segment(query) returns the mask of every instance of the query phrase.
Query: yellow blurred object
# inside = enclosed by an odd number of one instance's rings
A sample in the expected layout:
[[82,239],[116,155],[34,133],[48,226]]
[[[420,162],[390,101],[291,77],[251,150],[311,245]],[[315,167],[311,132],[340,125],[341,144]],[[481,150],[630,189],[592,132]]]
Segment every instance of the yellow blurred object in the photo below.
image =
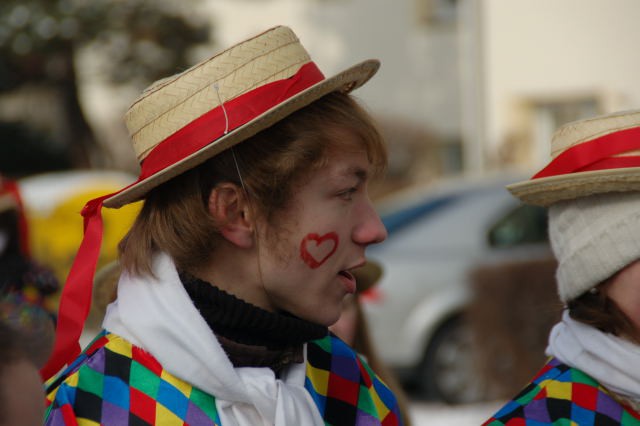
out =
[[[34,259],[52,269],[60,282],[64,283],[83,237],[83,219],[80,213],[86,202],[94,198],[117,191],[135,179],[131,175],[119,172],[87,171],[71,171],[54,173],[26,178],[20,182],[28,224],[31,254]],[[103,240],[97,269],[117,259],[117,246],[132,224],[141,207],[141,201],[115,210],[106,208],[102,210],[103,224]]]
[[[86,192],[75,194],[60,204],[52,210],[51,214],[44,216],[39,215],[35,212],[28,212],[28,217],[32,255],[36,259],[52,268],[60,281],[64,283],[83,236],[83,220],[80,212],[87,201],[113,191],[115,189],[105,187]],[[103,209],[102,213],[104,226],[103,241],[97,268],[101,267],[117,258],[117,244],[126,233],[133,222],[140,208],[140,203],[125,206],[119,210]]]

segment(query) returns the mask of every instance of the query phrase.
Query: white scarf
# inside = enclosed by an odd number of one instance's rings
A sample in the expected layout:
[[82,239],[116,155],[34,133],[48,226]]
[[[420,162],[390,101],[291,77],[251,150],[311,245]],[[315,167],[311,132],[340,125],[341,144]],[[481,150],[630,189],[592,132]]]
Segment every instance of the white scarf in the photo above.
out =
[[154,356],[167,371],[179,378],[214,396],[222,426],[297,425],[325,425],[310,395],[304,388],[306,363],[292,365],[286,370],[281,379],[277,379],[271,369],[250,367],[234,368],[211,330],[193,304],[181,283],[173,262],[165,253],[154,257],[153,272],[156,278],[132,276],[124,273],[119,280],[117,301],[109,305],[103,326],[107,330],[123,337],[131,343],[144,349]]
[[573,320],[565,310],[562,317],[562,321],[554,326],[550,334],[548,346],[546,350],[547,355],[555,357],[565,364],[580,370],[596,380],[607,389],[636,405],[640,400],[640,346],[629,341],[601,331],[593,327]]

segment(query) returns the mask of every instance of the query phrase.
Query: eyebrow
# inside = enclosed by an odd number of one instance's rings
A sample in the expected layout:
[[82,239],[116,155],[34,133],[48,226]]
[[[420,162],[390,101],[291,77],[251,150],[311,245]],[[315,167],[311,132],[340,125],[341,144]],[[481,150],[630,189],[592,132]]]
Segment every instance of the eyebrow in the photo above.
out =
[[363,182],[367,180],[369,176],[369,175],[368,171],[358,166],[353,166],[348,168],[347,168],[344,173],[345,176],[355,176],[358,180],[359,182]]

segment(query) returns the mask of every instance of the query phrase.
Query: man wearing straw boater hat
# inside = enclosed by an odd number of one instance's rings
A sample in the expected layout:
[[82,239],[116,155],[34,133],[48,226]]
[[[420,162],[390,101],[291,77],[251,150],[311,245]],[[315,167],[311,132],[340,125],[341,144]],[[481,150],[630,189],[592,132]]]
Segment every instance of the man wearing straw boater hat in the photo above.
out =
[[509,186],[511,192],[526,203],[549,207],[549,234],[552,248],[558,261],[556,276],[560,299],[566,306],[562,319],[551,331],[547,350],[550,360],[524,389],[485,423],[490,425],[521,424],[640,425],[640,109],[602,116],[567,124],[558,130],[552,140],[552,161],[530,180]]
[[[339,317],[343,298],[357,290],[352,270],[365,264],[365,247],[383,241],[387,234],[368,197],[367,183],[386,166],[386,150],[370,118],[347,93],[369,80],[380,66],[376,60],[365,61],[326,79],[289,28],[279,26],[239,44],[172,77],[156,82],[130,107],[125,118],[142,169],[138,181],[118,192],[91,201],[84,207],[85,235],[62,294],[55,350],[42,374],[48,381],[47,425],[95,424],[166,425],[401,425],[396,398],[362,359],[326,328]],[[113,208],[144,198],[142,210],[120,245],[121,274],[116,301],[108,306],[102,331],[80,355],[77,340],[88,311],[101,234],[100,211],[102,206]]]

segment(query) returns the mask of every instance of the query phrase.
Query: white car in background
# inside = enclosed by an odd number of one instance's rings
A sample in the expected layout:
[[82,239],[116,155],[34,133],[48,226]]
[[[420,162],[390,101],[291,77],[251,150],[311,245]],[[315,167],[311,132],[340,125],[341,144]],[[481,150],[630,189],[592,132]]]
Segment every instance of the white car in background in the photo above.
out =
[[471,335],[465,324],[464,312],[471,299],[470,271],[481,262],[517,256],[535,256],[548,254],[546,211],[541,208],[523,205],[510,195],[504,185],[524,179],[520,175],[479,179],[463,179],[431,186],[425,191],[404,192],[378,205],[378,210],[389,233],[387,241],[368,249],[368,257],[383,264],[384,273],[373,297],[365,299],[364,306],[373,340],[383,360],[397,372],[409,391],[415,391],[418,395],[451,403],[474,402],[482,399],[482,392],[473,373],[473,358],[470,351]]

